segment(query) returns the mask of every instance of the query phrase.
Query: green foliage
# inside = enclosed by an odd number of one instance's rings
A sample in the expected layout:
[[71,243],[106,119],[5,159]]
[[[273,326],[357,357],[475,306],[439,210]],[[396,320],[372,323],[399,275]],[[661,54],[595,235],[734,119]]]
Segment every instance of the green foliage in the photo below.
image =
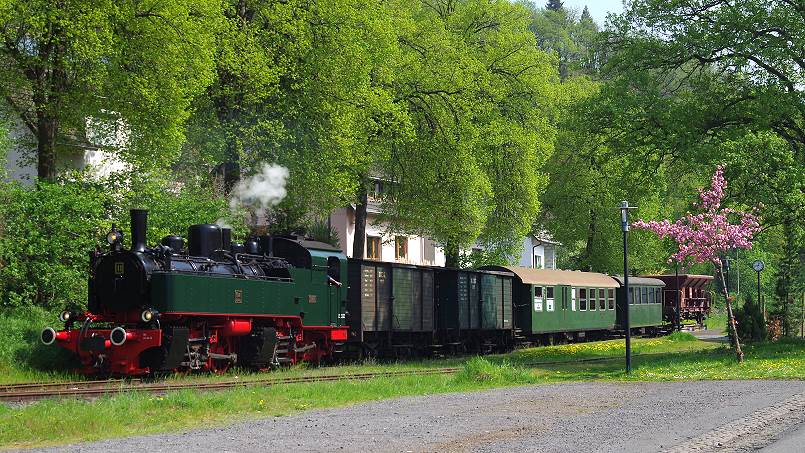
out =
[[462,371],[456,376],[459,381],[468,381],[515,384],[516,383],[527,383],[532,380],[529,372],[525,369],[517,368],[507,361],[497,363],[493,363],[483,357],[473,357],[465,362]]
[[18,381],[42,381],[54,378],[53,373],[63,373],[75,367],[77,362],[61,348],[48,347],[41,344],[40,337],[41,330],[45,327],[55,325],[57,321],[57,314],[38,307],[11,308],[0,309],[0,372],[3,376],[3,382]]
[[[155,2],[71,0],[57,3],[39,0],[6,0],[0,4],[0,93],[18,118],[38,141],[40,158],[67,151],[73,152],[88,141],[120,150],[122,156],[144,165],[159,162],[166,156],[174,156],[183,139],[183,127],[192,97],[211,82],[215,36],[220,27],[220,2],[209,0],[200,1],[176,0]],[[40,177],[53,181],[56,173],[40,168]],[[90,118],[93,127],[86,127]],[[123,134],[127,143],[120,143]]]
[[[767,332],[762,310],[760,304],[756,303],[751,295],[746,295],[743,305],[735,309],[735,319],[737,323],[737,329],[739,337],[742,341],[763,341],[767,339]],[[731,336],[731,329],[728,330]]]
[[[0,306],[38,306],[57,309],[67,306],[81,307],[86,305],[88,252],[105,246],[104,237],[113,222],[128,231],[129,223],[128,208],[135,207],[150,209],[148,238],[151,245],[167,234],[186,235],[186,227],[191,224],[213,222],[229,210],[225,198],[213,196],[204,189],[187,186],[181,188],[164,179],[152,176],[141,179],[136,175],[120,176],[111,180],[99,181],[80,175],[55,183],[40,182],[34,188],[5,182],[0,189]],[[242,225],[236,228],[236,233],[246,232]]]
[[698,339],[693,335],[687,332],[676,331],[666,337],[669,341],[676,342],[685,342],[698,341]]
[[404,12],[409,15],[400,30],[401,54],[394,81],[395,98],[401,99],[409,115],[414,135],[412,139],[391,143],[391,155],[381,168],[395,183],[383,206],[394,229],[425,235],[444,245],[449,254],[478,240],[488,248],[510,255],[530,229],[539,207],[538,196],[545,186],[546,176],[537,170],[552,151],[557,75],[551,58],[537,49],[535,39],[528,29],[529,15],[525,8],[503,1],[467,1],[455,3],[455,7],[432,8],[424,2],[412,4]]

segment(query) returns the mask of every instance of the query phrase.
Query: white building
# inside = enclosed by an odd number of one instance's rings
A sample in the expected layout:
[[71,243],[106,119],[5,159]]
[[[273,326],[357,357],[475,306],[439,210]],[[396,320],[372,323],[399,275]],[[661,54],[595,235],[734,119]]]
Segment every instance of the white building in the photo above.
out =
[[537,235],[529,235],[524,238],[522,251],[518,265],[522,267],[527,267],[541,269],[557,269],[556,262],[557,249],[560,244],[552,239],[545,233]]
[[[375,190],[370,191],[367,209],[367,217],[365,251],[362,258],[390,262],[397,262],[420,265],[445,266],[444,252],[433,240],[415,235],[387,235],[385,225],[378,224],[377,217],[381,212],[378,194],[382,192],[381,188],[382,182],[376,181]],[[353,247],[355,236],[355,206],[350,206],[333,211],[330,217],[330,225],[338,234],[341,248],[348,257],[353,257]]]
[[[119,149],[125,147],[128,140],[129,131],[121,119],[108,121],[88,118],[86,122],[85,137],[80,139],[71,139],[69,143],[57,143],[56,166],[60,169],[82,170],[90,168],[95,176],[104,177],[126,169],[127,164],[118,158],[115,154],[104,149]],[[12,145],[6,157],[6,176],[8,180],[32,184],[37,175],[36,142],[31,132],[18,118],[12,122],[9,134]]]

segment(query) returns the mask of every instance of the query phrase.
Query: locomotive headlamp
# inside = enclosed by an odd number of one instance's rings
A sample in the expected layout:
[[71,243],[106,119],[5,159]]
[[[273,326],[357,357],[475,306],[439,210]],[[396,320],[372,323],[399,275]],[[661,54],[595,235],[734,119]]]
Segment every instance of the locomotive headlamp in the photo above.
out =
[[117,243],[122,242],[122,233],[113,229],[108,233],[106,238],[109,245],[113,245]]
[[73,314],[70,310],[66,310],[62,312],[61,312],[59,316],[59,320],[62,322],[67,322],[72,320],[73,318]]
[[149,322],[156,318],[158,314],[155,310],[149,309],[145,309],[141,314],[141,320],[144,322]]

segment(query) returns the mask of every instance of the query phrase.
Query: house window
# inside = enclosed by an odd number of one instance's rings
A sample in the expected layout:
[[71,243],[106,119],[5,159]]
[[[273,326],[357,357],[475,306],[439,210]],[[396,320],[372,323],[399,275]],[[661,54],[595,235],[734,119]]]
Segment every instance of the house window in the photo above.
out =
[[546,307],[547,311],[554,311],[554,287],[547,287],[546,290]]
[[609,310],[614,310],[615,306],[615,291],[613,288],[609,288],[608,291],[608,306]]
[[579,310],[582,311],[586,311],[587,309],[587,289],[585,288],[579,288]]
[[408,254],[408,238],[404,236],[396,236],[395,239],[395,258],[399,260],[403,260],[407,258]]
[[367,236],[366,257],[368,259],[377,260],[381,260],[381,242],[380,237],[372,236]]
[[533,266],[535,268],[539,269],[543,268],[542,261],[543,257],[540,255],[534,255]]

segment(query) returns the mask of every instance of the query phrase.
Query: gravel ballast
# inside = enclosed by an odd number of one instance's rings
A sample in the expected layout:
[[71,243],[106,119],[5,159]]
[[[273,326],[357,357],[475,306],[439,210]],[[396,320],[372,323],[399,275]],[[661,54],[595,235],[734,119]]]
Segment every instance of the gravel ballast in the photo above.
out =
[[605,452],[692,451],[748,451],[771,445],[781,437],[789,438],[801,427],[805,413],[805,381],[710,381],[706,382],[639,383],[569,383],[497,389],[478,392],[411,397],[361,404],[346,408],[309,411],[294,416],[276,417],[240,423],[226,427],[103,441],[41,450],[57,452],[201,451],[210,452],[317,451],[481,451],[498,452],[525,451],[558,452],[599,451]]

